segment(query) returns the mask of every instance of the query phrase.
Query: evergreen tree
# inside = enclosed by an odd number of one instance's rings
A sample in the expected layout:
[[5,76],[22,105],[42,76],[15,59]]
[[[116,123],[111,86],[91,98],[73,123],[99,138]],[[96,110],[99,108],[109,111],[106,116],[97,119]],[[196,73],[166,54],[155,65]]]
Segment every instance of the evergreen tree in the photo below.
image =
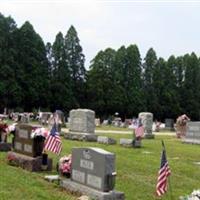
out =
[[69,68],[73,83],[72,81],[73,92],[75,97],[75,105],[76,107],[80,107],[82,102],[84,101],[84,89],[85,77],[86,71],[84,65],[85,57],[82,51],[82,47],[80,45],[80,41],[78,37],[77,33],[74,27],[72,26],[71,26],[68,31],[65,37],[65,43],[64,47],[66,56],[66,62]]
[[17,50],[16,46],[15,34],[17,30],[17,27],[15,21],[10,17],[4,17],[0,12],[0,78],[1,76],[0,83],[0,95],[1,101],[0,110],[2,111],[4,107],[11,108],[13,108],[19,105],[21,100],[21,88],[20,88],[18,83],[16,80],[16,72],[15,68],[17,68],[16,57],[17,59]]
[[174,118],[174,120],[177,116],[177,114],[181,112],[180,103],[179,93],[177,85],[177,68],[178,70],[176,58],[173,56],[171,56],[168,60],[165,68],[164,75],[164,85],[165,87],[163,93],[162,101],[164,105],[164,107],[163,111],[166,117],[167,116],[169,118]]
[[191,119],[195,120],[199,120],[200,116],[200,109],[199,111],[200,103],[199,104],[200,96],[200,86],[199,82],[200,78],[200,70],[199,61],[195,53],[190,54],[192,55],[186,54],[184,57],[185,72],[184,85],[183,83],[182,98],[184,111]]
[[60,31],[57,35],[52,47],[52,65],[51,69],[52,73],[51,78],[51,110],[54,111],[57,109],[60,109],[68,112],[72,107],[73,109],[74,101],[71,84],[71,79],[69,67],[66,61],[66,60],[64,41],[63,35]]
[[92,61],[92,63],[90,67],[90,71],[88,73],[87,85],[88,89],[88,99],[90,102],[90,108],[94,110],[97,114],[98,115],[103,116],[103,115],[108,117],[109,115],[114,113],[113,103],[113,99],[114,95],[113,92],[114,87],[113,72],[113,68],[115,57],[115,51],[109,48],[104,51],[100,51],[97,55]]
[[152,102],[154,105],[154,109],[155,107],[157,108],[156,113],[152,113],[154,114],[154,118],[158,120],[162,120],[163,119],[165,114],[164,113],[165,106],[167,106],[163,101],[163,95],[165,88],[165,75],[166,63],[164,59],[163,58],[159,58],[157,62],[153,71],[152,84],[152,86],[154,94],[154,102]]
[[156,66],[157,62],[157,58],[156,53],[151,47],[148,51],[144,60],[145,61],[143,65],[144,67],[144,75],[143,73],[144,81],[144,85],[146,104],[147,111],[154,113],[156,113],[157,109],[157,96],[155,92],[155,86],[153,85],[154,79],[153,81],[153,76]]
[[48,63],[48,73],[51,78],[53,71],[53,59],[52,46],[50,42],[49,42],[47,43],[45,49],[46,47],[46,55]]
[[33,108],[46,107],[48,106],[49,93],[48,82],[48,62],[47,62],[45,46],[41,38],[35,31],[32,26],[29,22],[25,22],[21,27],[18,32],[18,48],[19,52],[18,57],[18,62],[20,66],[20,78],[18,75],[18,80],[23,91],[23,100],[22,102],[26,111],[32,110]]
[[125,46],[122,46],[117,50],[116,55],[114,67],[114,72],[115,90],[115,95],[113,96],[114,106],[115,110],[116,108],[116,112],[118,112],[123,119],[126,118],[127,108],[126,106],[128,105],[128,99],[127,92],[129,88],[128,87],[128,83],[126,80],[126,75],[127,57],[127,52]]
[[126,105],[127,109],[127,114],[129,117],[136,116],[137,116],[139,112],[143,111],[145,108],[144,96],[142,88],[142,72],[141,59],[138,47],[135,45],[130,45],[127,49],[127,64],[125,72],[125,82],[128,82],[124,85],[127,85],[126,95],[128,99],[128,104]]

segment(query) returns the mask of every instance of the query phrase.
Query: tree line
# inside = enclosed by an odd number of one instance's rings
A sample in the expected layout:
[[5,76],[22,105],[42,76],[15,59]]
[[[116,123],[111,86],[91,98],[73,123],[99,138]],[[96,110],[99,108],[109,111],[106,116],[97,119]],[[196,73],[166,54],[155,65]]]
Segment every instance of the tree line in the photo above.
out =
[[153,113],[155,119],[160,120],[167,118],[175,118],[180,114],[185,113],[194,120],[200,120],[200,58],[194,53],[176,57],[173,55],[166,60],[157,56],[155,51],[152,47],[148,50],[144,59],[142,59],[137,45],[132,44],[127,47],[123,46],[116,50],[111,48],[99,51],[90,63],[89,70],[85,69],[85,58],[76,29],[72,25],[64,36],[60,31],[56,36],[54,42],[45,44],[40,36],[34,29],[30,22],[25,22],[22,26],[18,28],[16,23],[12,17],[6,17],[0,13],[0,97],[1,101],[0,108],[1,113],[5,107],[17,111],[33,111],[39,109],[45,111],[52,111],[60,109],[67,113],[72,109],[79,108],[86,108],[93,109],[98,117],[106,118],[112,115],[117,111],[122,118],[130,118],[138,115],[139,112],[147,111]]

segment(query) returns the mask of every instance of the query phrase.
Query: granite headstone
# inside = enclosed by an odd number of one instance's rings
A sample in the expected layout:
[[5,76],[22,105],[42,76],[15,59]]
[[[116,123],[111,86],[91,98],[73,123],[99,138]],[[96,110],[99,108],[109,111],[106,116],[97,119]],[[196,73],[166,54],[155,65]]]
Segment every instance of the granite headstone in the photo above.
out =
[[71,179],[76,182],[83,184],[101,191],[105,191],[105,192],[113,189],[114,188],[115,180],[115,156],[114,154],[99,148],[73,148],[72,151],[72,160],[73,158],[72,167],[72,174]]
[[196,144],[200,144],[200,121],[195,122],[193,121],[189,121],[188,123],[187,121],[186,128],[186,134],[185,139],[184,137],[182,141],[186,143]]
[[87,148],[72,148],[72,160],[71,179],[64,179],[60,181],[61,186],[67,189],[68,191],[80,193],[84,195],[88,195],[91,199],[100,200],[125,200],[124,192],[119,192],[114,190],[116,173],[115,170],[115,154],[112,153],[99,148],[94,148],[91,147]]
[[65,138],[68,139],[80,140],[93,141],[97,141],[97,137],[95,134],[95,112],[91,110],[87,109],[75,109],[70,111],[70,117],[69,132],[65,134]]
[[154,135],[152,134],[153,118],[153,114],[149,112],[141,112],[138,117],[142,120],[142,122],[144,129],[144,137],[148,139],[150,139],[154,138]]
[[[42,169],[42,159],[43,153],[42,155],[44,143],[45,138],[42,136],[37,136],[33,138],[31,136],[32,130],[33,130],[39,126],[34,126],[26,124],[18,124],[16,127],[16,133],[14,138],[14,142],[13,153],[12,151],[8,152],[8,157],[15,158],[13,159],[9,159],[9,164],[13,165],[13,162],[15,166],[19,166],[27,170],[32,171],[41,171]],[[48,158],[47,159],[47,163],[46,170],[51,170],[52,168],[52,159]]]
[[174,130],[174,120],[169,118],[166,118],[165,121],[165,128],[166,130],[170,130],[170,131]]

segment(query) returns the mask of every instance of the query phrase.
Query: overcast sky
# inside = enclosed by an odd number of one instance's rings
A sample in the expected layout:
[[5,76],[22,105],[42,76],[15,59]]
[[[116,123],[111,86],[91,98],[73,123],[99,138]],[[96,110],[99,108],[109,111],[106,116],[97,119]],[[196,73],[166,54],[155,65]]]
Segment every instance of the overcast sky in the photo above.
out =
[[163,57],[166,59],[172,54],[179,56],[193,51],[200,57],[200,2],[196,1],[158,1],[124,1],[110,0],[98,1],[92,0],[88,1],[74,0],[69,1],[59,0],[29,0],[25,1],[11,0],[0,0],[0,12],[5,16],[11,15],[14,19],[19,27],[27,20],[32,24],[36,32],[40,34],[44,41],[53,43],[56,35],[60,30],[65,36],[70,25],[74,25],[77,31],[83,51],[86,57],[86,68],[88,68],[89,63],[99,51],[109,47],[116,49],[123,45],[127,46],[131,44],[137,44],[143,59],[150,46],[154,48],[158,57]]

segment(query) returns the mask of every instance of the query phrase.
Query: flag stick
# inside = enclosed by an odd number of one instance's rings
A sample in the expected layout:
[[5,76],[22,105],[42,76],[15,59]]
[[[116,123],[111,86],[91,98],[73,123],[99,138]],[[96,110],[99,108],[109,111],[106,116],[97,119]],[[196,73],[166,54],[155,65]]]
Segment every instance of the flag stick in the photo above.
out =
[[[168,180],[168,184],[170,193],[170,199],[173,200],[172,188],[171,185],[170,176],[166,179]],[[165,151],[166,153],[166,150],[165,145],[163,140],[162,139],[162,144],[163,148]]]
[[170,175],[168,178],[168,182],[170,194],[170,199],[173,200],[172,187],[171,186]]

